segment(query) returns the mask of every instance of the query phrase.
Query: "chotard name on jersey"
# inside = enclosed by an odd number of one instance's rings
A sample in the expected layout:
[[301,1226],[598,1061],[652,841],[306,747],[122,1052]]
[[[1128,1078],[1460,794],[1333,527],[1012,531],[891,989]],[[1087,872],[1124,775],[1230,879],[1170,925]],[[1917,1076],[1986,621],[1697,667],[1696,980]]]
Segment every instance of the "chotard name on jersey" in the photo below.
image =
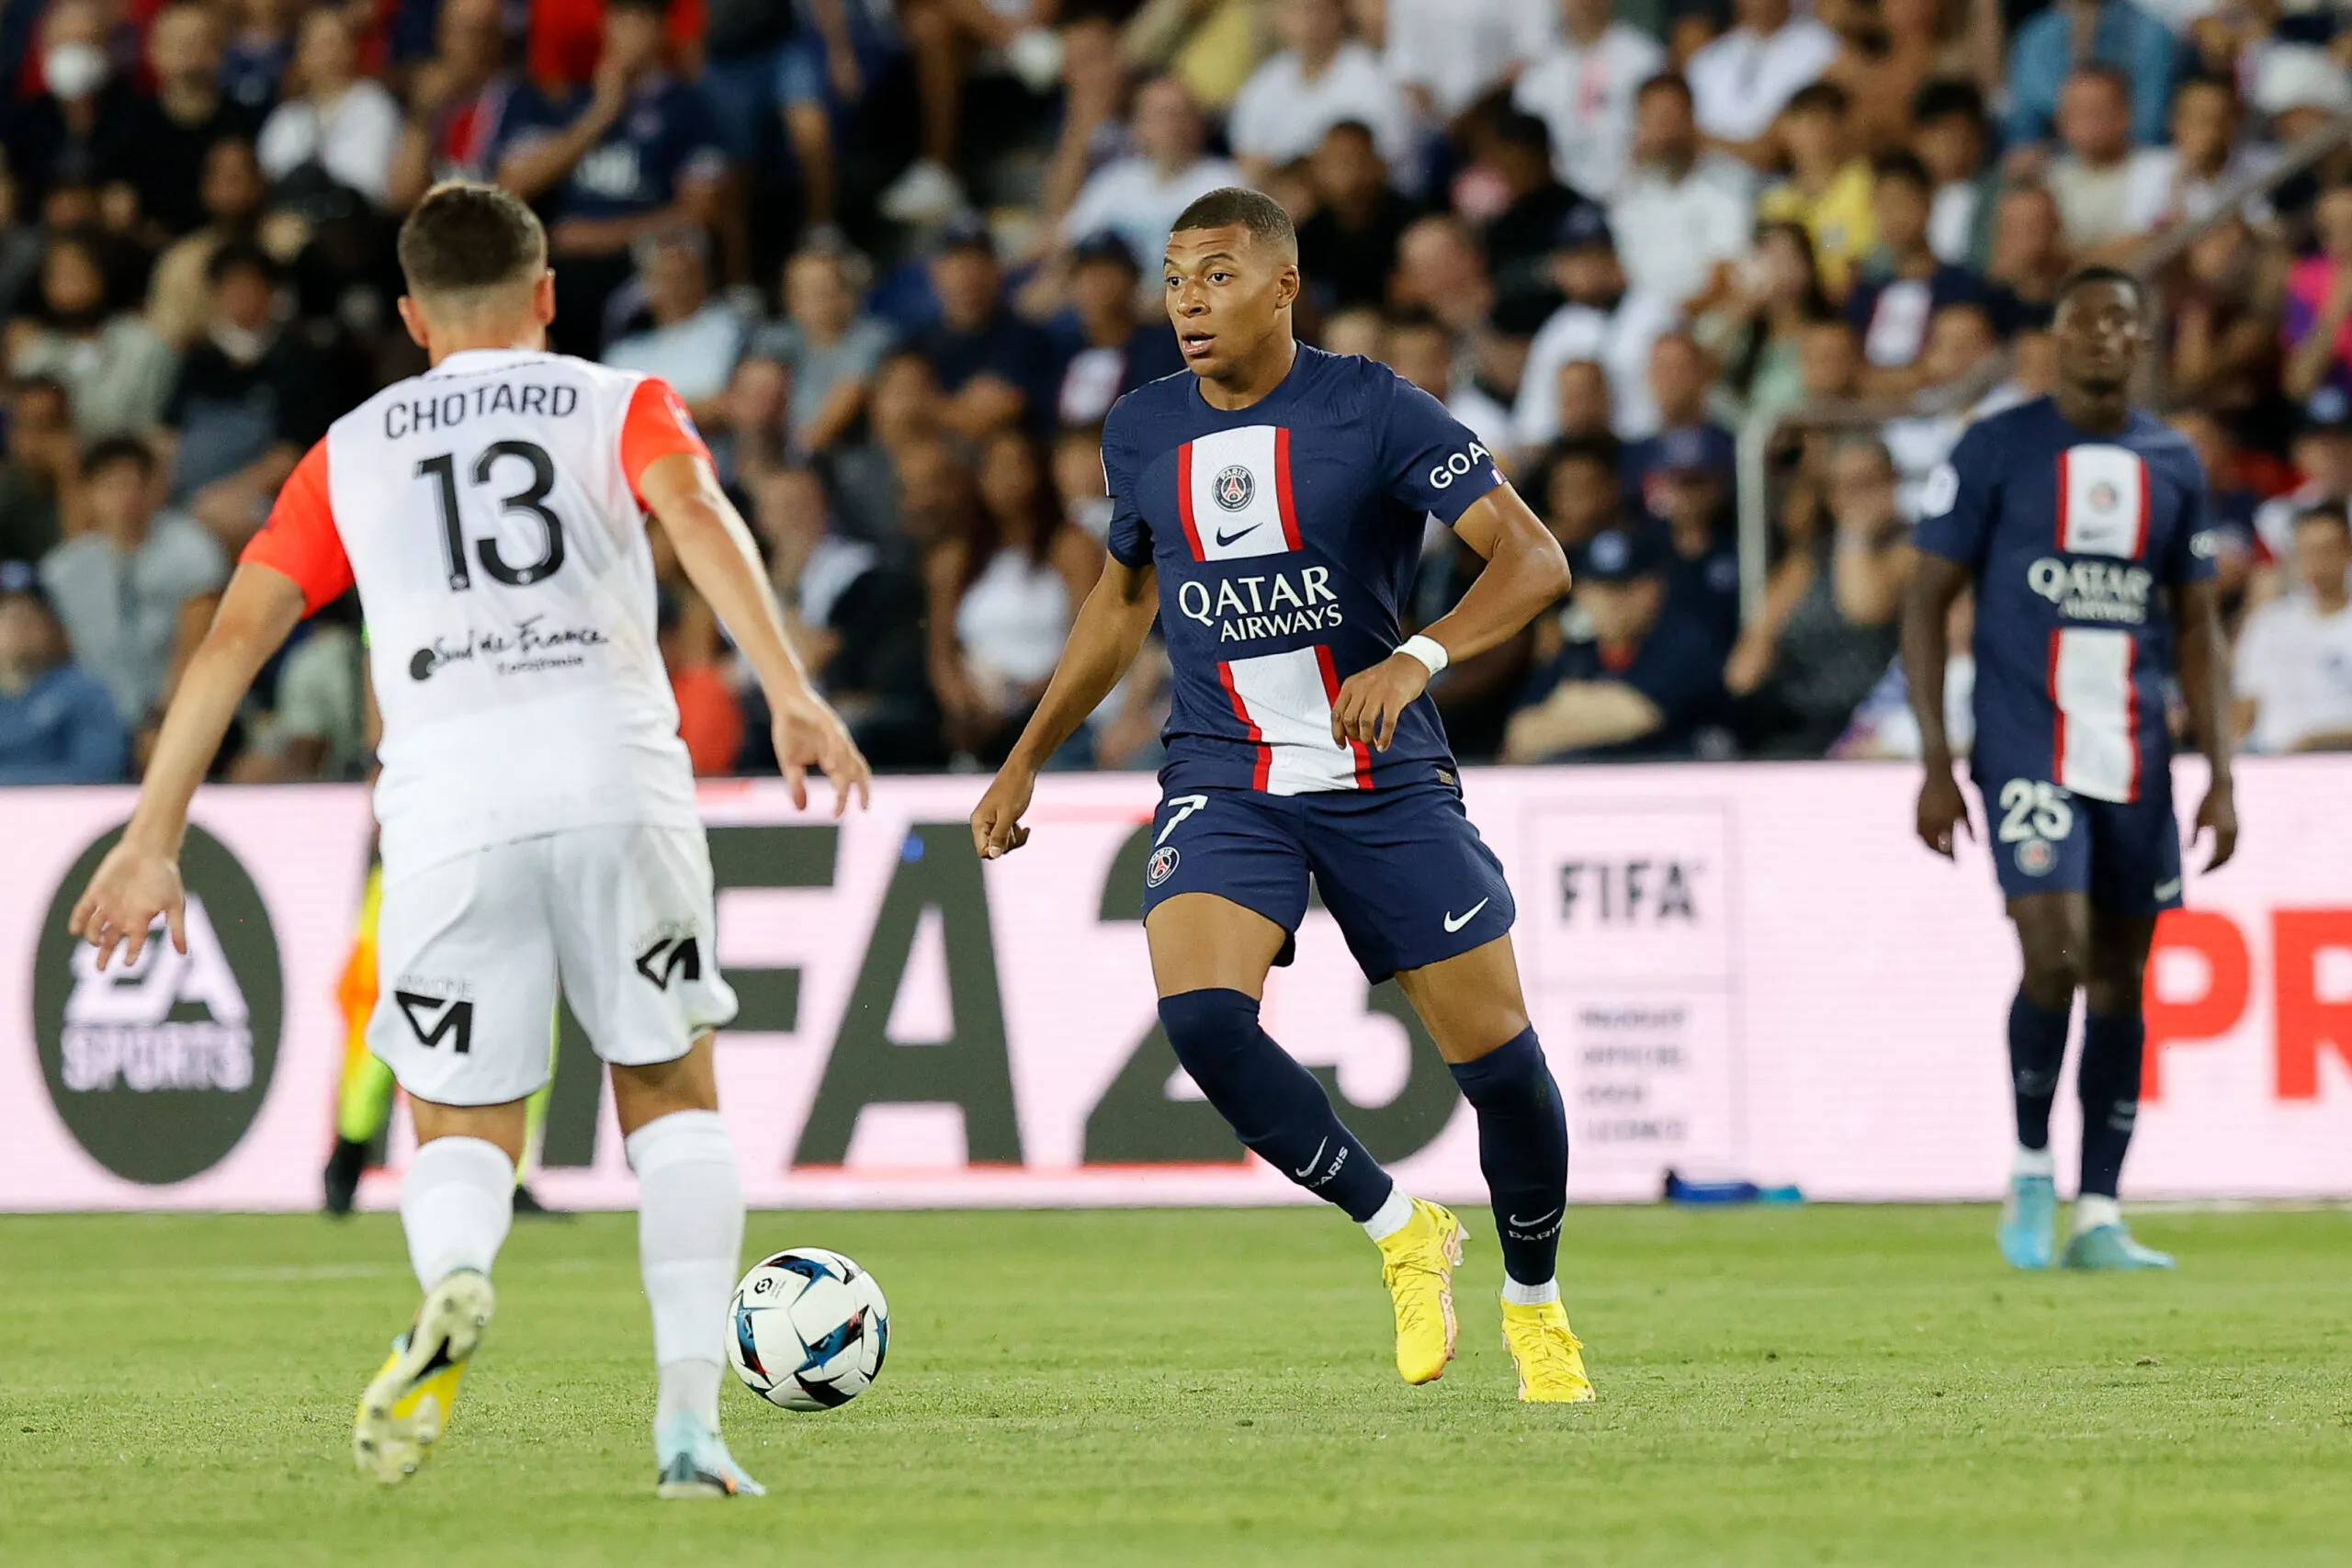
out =
[[384,437],[394,441],[414,434],[442,434],[464,423],[469,418],[500,412],[551,418],[567,418],[577,411],[581,395],[574,386],[511,382],[502,378],[426,398],[388,401],[383,410]]
[[1299,571],[1230,577],[1214,585],[1196,581],[1182,582],[1177,594],[1179,610],[1185,617],[1205,626],[1214,626],[1221,642],[1255,640],[1328,629],[1342,623],[1337,594],[1329,587],[1329,567],[1312,566]]

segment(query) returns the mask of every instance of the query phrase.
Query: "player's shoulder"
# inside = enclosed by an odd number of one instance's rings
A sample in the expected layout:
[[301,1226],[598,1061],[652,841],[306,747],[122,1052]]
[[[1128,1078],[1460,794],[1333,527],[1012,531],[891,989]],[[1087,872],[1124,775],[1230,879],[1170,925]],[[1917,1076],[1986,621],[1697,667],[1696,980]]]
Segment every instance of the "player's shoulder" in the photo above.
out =
[[1157,445],[1173,445],[1184,438],[1180,429],[1188,416],[1190,401],[1195,398],[1193,372],[1182,368],[1131,389],[1116,399],[1103,419],[1102,440],[1106,452],[1124,454],[1149,452]]
[[2048,443],[2058,435],[2054,405],[2047,395],[2024,400],[1975,417],[1963,434],[1962,441],[1980,450]]
[[2134,409],[2129,436],[2132,446],[2149,464],[2202,476],[2202,460],[2191,440],[2149,410]]

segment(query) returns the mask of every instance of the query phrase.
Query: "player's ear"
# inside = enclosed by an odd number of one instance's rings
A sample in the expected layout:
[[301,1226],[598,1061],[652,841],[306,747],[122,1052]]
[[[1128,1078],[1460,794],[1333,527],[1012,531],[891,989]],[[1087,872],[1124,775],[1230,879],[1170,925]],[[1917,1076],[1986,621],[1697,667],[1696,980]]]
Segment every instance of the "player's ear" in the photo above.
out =
[[1294,304],[1303,287],[1301,274],[1295,260],[1289,260],[1283,264],[1275,280],[1277,309],[1286,309]]
[[404,294],[397,299],[398,312],[408,333],[416,345],[430,352],[426,321],[420,304],[411,296]]
[[533,318],[543,328],[551,325],[556,313],[555,274],[551,268],[542,270],[534,286],[533,299]]

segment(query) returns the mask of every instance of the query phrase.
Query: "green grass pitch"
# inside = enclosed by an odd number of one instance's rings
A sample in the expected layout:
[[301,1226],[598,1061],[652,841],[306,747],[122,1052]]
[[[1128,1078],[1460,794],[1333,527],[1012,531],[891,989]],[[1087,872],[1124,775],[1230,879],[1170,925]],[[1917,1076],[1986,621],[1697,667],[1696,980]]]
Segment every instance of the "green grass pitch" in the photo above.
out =
[[442,1450],[408,1487],[381,1492],[352,1472],[347,1428],[357,1390],[414,1303],[399,1235],[390,1217],[17,1217],[0,1222],[0,1563],[301,1564],[950,1564],[1826,1563],[2352,1563],[2352,1213],[2148,1213],[2139,1229],[2184,1260],[2177,1277],[2020,1277],[1999,1267],[1983,1209],[1815,1209],[1718,1213],[1602,1208],[1573,1213],[1562,1270],[1603,1399],[1583,1409],[1519,1407],[1492,1302],[1499,1267],[1481,1213],[1461,1286],[1462,1355],[1439,1384],[1412,1391],[1395,1379],[1374,1251],[1325,1212],[753,1214],[747,1248],[812,1243],[846,1250],[877,1272],[894,1305],[892,1356],[876,1388],[841,1412],[800,1416],[727,1390],[728,1435],[770,1497],[731,1504],[660,1505],[650,1495],[647,1330],[629,1215],[517,1224],[497,1271],[502,1311]]

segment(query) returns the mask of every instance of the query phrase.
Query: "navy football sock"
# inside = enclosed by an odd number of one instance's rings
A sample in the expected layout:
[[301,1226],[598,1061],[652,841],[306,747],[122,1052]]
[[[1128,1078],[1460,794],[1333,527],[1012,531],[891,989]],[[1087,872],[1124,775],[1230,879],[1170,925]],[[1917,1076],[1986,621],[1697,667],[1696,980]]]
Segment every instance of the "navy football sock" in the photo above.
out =
[[2030,1000],[2020,991],[2013,1001],[2008,1016],[2007,1033],[2018,1143],[2023,1147],[2039,1150],[2049,1147],[2049,1124],[2064,1059],[2070,1021],[2067,1011],[2052,1011]]
[[1159,1009],[1165,1031],[1180,1062],[1245,1145],[1300,1186],[1335,1204],[1359,1223],[1371,1219],[1395,1190],[1392,1179],[1337,1116],[1319,1082],[1268,1036],[1260,1025],[1260,1003],[1244,993],[1227,988],[1203,988],[1160,998]]
[[1477,1116],[1481,1168],[1488,1187],[1507,1276],[1520,1285],[1541,1286],[1554,1280],[1570,1150],[1564,1105],[1534,1030],[1531,1027],[1495,1051],[1474,1061],[1451,1064],[1451,1071]]
[[2111,1198],[2117,1195],[2120,1171],[2135,1123],[2141,1089],[2145,1026],[2141,1016],[2115,1017],[2090,1013],[2086,1019],[2085,1040],[2076,1080],[2084,1121],[2079,1193]]

